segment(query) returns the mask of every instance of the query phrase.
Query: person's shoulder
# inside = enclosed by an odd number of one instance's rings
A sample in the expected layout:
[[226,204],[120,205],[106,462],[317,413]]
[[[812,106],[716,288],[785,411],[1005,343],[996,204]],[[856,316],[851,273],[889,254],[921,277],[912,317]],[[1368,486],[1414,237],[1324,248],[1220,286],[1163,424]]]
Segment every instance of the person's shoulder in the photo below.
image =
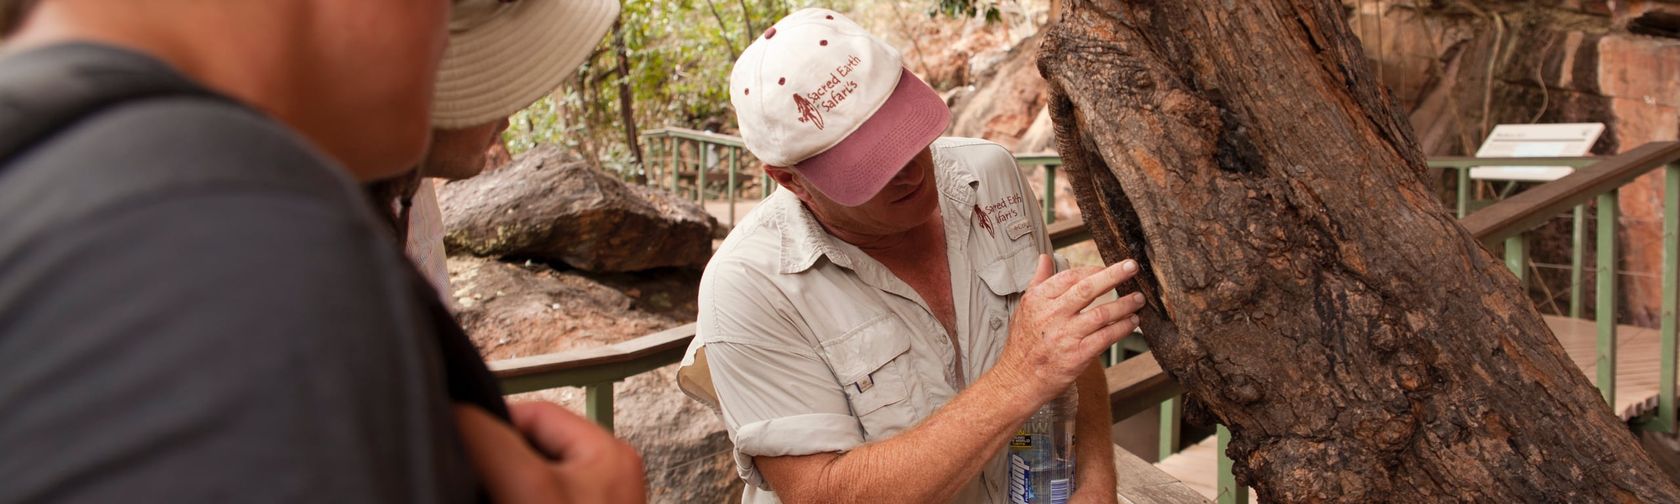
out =
[[1001,145],[988,140],[964,137],[939,137],[931,146],[937,154],[942,154],[952,156],[958,156],[965,160],[993,160],[1004,159],[1013,160],[1013,156],[1009,150]]
[[764,199],[737,223],[717,249],[705,270],[708,276],[715,272],[753,270],[773,272],[778,268],[783,232],[781,222],[789,212],[798,211],[799,200],[786,190],[779,190]]
[[234,103],[202,98],[183,97],[142,101],[121,105],[83,120],[48,141],[29,157],[37,159],[79,161],[91,170],[106,169],[109,176],[134,175],[128,181],[140,186],[155,184],[252,183],[303,190],[342,186],[348,173],[301,136],[275,120]]
[[936,158],[953,161],[955,166],[972,171],[983,180],[989,176],[1007,172],[1015,167],[1014,156],[1008,149],[996,143],[983,139],[959,137],[940,137],[931,146]]
[[31,216],[14,222],[14,233],[28,233],[124,208],[195,194],[257,194],[305,201],[340,215],[362,208],[356,188],[347,173],[296,134],[271,119],[233,104],[201,98],[165,98],[120,105],[82,120],[11,159],[0,175],[0,215]]

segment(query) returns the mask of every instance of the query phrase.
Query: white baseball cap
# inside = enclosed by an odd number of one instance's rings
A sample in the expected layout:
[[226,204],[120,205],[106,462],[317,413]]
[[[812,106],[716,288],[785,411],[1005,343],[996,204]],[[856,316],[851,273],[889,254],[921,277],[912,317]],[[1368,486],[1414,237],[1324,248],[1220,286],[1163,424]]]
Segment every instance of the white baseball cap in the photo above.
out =
[[730,92],[745,146],[764,163],[797,170],[829,199],[846,206],[859,206],[873,197],[907,164],[949,126],[950,111],[936,92],[904,67],[900,52],[847,18],[831,10],[810,8],[793,12],[768,29],[745,50],[731,71]]
[[619,14],[619,0],[455,0],[449,30],[449,41],[440,67],[433,104],[432,122],[435,127],[453,129],[477,126],[498,121],[526,107],[559,87],[594,50]]

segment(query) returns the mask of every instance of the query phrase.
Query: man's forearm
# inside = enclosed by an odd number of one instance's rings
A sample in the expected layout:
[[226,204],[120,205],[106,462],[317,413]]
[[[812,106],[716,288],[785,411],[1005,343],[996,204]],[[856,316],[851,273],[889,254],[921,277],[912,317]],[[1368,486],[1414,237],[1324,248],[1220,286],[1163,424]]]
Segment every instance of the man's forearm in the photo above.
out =
[[1112,434],[1112,419],[1105,372],[1098,362],[1093,361],[1090,367],[1077,379],[1079,404],[1075,427],[1077,480],[1076,502],[1113,502],[1117,501],[1115,491],[1116,485]]
[[[994,369],[918,425],[889,439],[863,445],[847,453],[836,455],[830,454],[824,463],[810,467],[790,466],[779,470],[817,470],[821,476],[796,479],[801,483],[797,488],[772,488],[785,502],[936,502],[951,498],[978,474],[1039,405],[1029,403],[1013,390],[1017,382]],[[761,458],[759,465],[761,470],[769,469]]]

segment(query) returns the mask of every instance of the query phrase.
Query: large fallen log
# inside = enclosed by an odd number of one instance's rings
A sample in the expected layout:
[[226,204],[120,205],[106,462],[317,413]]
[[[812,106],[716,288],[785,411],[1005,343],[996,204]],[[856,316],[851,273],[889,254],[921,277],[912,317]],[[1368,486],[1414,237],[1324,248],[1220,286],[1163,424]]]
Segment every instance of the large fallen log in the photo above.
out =
[[1136,258],[1146,267],[1138,288],[1150,297],[1142,327],[1161,366],[1235,434],[1229,449],[1239,478],[1268,501],[1680,502],[1680,491],[1662,476],[1551,334],[1513,275],[1458,224],[1421,182],[1426,169],[1409,127],[1373,78],[1339,2],[1324,0],[1063,1],[1041,48],[1040,69],[1052,87],[1051,105],[1060,148],[1081,209],[1105,260]]

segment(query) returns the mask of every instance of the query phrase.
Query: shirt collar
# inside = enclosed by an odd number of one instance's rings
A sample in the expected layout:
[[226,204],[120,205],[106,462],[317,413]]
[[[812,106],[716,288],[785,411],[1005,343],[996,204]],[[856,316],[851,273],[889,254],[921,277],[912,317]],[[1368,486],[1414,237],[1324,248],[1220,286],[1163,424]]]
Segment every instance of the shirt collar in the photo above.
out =
[[[773,212],[781,236],[779,270],[780,274],[798,274],[811,268],[824,256],[839,266],[855,270],[856,262],[838,245],[838,239],[829,234],[806,207],[790,192],[780,189],[768,199],[761,209]],[[934,147],[935,181],[940,194],[946,200],[941,207],[965,209],[972,205],[979,181],[977,174],[954,157],[941,155],[940,149]],[[965,229],[972,224],[972,215],[965,211],[958,212],[944,211],[943,216],[947,231],[956,228]]]

